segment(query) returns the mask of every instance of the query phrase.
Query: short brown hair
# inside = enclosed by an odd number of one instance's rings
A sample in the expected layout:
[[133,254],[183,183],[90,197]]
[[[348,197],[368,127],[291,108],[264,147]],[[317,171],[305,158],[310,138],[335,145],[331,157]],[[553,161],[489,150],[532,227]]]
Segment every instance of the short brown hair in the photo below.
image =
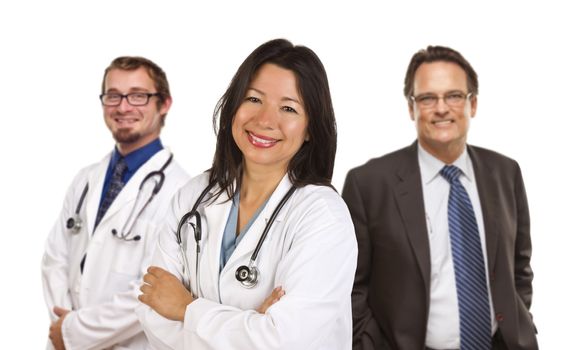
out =
[[414,80],[416,72],[421,64],[426,63],[430,63],[440,61],[454,63],[461,67],[465,72],[467,76],[467,87],[470,93],[474,95],[478,95],[478,79],[477,74],[467,60],[457,51],[447,47],[439,46],[429,46],[425,49],[422,49],[414,54],[410,62],[406,73],[404,85],[404,94],[407,99],[410,99],[414,92]]
[[[128,71],[132,71],[144,67],[148,73],[149,77],[153,80],[156,91],[159,94],[157,104],[157,108],[161,108],[162,104],[171,96],[169,85],[166,75],[162,68],[160,67],[152,61],[146,58],[137,56],[122,56],[114,59],[105,70],[102,82],[101,93],[105,93],[105,82],[108,72],[114,69],[118,69]],[[161,116],[163,124],[167,114]]]

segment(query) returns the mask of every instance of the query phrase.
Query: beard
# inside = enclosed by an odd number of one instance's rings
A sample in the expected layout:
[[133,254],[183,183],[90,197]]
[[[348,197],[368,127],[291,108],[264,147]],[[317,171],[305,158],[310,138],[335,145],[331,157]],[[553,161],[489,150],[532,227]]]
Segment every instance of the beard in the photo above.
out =
[[141,137],[141,134],[138,132],[131,132],[130,130],[126,129],[120,129],[113,133],[113,137],[116,142],[122,144],[129,144],[137,142]]

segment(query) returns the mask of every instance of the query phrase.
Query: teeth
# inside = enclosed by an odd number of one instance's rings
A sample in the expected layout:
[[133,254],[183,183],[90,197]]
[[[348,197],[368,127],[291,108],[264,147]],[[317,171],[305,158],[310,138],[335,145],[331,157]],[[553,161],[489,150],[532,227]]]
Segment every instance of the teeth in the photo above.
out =
[[258,137],[251,133],[250,134],[250,135],[255,142],[263,144],[272,144],[278,141],[275,140],[268,140],[262,139]]
[[116,122],[121,123],[133,123],[137,121],[136,119],[116,119]]

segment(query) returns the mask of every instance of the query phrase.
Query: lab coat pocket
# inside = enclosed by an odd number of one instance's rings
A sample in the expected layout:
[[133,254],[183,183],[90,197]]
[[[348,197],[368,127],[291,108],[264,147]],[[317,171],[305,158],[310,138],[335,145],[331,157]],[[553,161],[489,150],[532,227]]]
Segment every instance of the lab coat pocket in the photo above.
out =
[[142,271],[141,266],[143,258],[142,246],[144,242],[132,242],[118,241],[115,253],[112,257],[113,261],[111,263],[111,278],[114,278],[120,281],[130,281],[139,278]]
[[[142,272],[142,266],[145,255],[145,246],[147,242],[146,238],[148,226],[142,222],[137,222],[132,230],[126,235],[125,239],[114,238],[112,250],[115,253],[110,257],[112,258],[111,267],[113,272],[123,275],[129,275],[133,279],[138,278]],[[138,236],[138,240],[134,238]]]
[[110,276],[110,288],[117,292],[123,292],[128,290],[132,288],[130,283],[136,278],[135,276],[115,271],[111,271]]

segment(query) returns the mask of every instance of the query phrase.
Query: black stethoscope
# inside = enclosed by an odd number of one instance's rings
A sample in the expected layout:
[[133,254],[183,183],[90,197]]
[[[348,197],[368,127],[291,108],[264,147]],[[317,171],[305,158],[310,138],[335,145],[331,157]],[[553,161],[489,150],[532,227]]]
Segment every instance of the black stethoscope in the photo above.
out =
[[[244,288],[252,288],[257,285],[259,277],[259,271],[255,262],[262,245],[265,240],[272,225],[280,211],[291,196],[295,191],[297,187],[292,186],[280,201],[274,210],[263,231],[250,259],[249,264],[240,266],[235,272],[235,276]],[[193,217],[195,218],[195,223],[188,223],[192,226],[196,243],[196,276],[198,276],[199,268],[200,242],[202,237],[201,218],[197,208],[214,184],[209,184],[202,192],[194,204],[192,209],[183,216],[179,222],[177,230],[177,241],[180,247],[180,250],[184,260],[184,272],[188,275],[189,281],[186,281],[186,288],[192,293],[190,282],[192,278],[189,268],[189,264],[181,234],[182,227]],[[199,278],[195,278],[197,282],[196,289],[197,296],[199,296]]]
[[[128,218],[123,225],[120,235],[116,229],[112,229],[111,233],[114,237],[124,241],[138,241],[142,238],[139,234],[130,238],[130,234],[137,220],[152,200],[158,193],[161,189],[165,180],[165,176],[164,172],[171,162],[173,158],[173,154],[170,154],[169,158],[159,170],[153,171],[146,175],[139,186],[138,194]],[[79,232],[82,227],[83,223],[80,217],[80,211],[84,202],[89,186],[87,181],[82,193],[73,216],[67,219],[66,223],[66,227],[71,233],[76,234]],[[135,216],[135,210],[137,205],[140,201],[142,194],[144,185],[150,180],[155,178],[156,177],[159,179],[154,181],[155,185],[148,199],[138,212]]]

